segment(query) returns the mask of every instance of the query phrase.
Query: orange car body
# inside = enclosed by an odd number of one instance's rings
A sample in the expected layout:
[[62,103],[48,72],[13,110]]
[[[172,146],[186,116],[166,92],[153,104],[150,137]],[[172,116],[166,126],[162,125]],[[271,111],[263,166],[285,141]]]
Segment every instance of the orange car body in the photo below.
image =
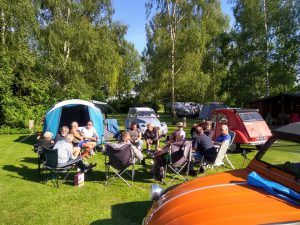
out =
[[190,225],[211,224],[240,224],[244,225],[251,224],[300,224],[300,200],[298,205],[284,200],[268,193],[264,190],[248,184],[247,179],[248,174],[252,171],[259,173],[264,179],[275,181],[280,184],[297,192],[300,193],[300,181],[298,176],[288,173],[284,170],[272,167],[265,163],[256,156],[251,162],[247,168],[243,169],[230,171],[199,178],[193,180],[176,186],[165,192],[158,200],[154,202],[153,206],[144,220],[144,225],[177,225],[186,224]]

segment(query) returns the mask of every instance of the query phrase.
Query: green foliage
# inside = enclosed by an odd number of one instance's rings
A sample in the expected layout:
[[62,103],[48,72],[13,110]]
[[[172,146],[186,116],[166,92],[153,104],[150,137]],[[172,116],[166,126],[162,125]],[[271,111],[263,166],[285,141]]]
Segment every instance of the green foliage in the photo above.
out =
[[300,28],[300,18],[298,1],[294,0],[285,1],[281,0],[268,1],[266,0],[235,0],[234,13],[236,21],[235,29],[225,37],[227,43],[227,47],[223,51],[229,67],[228,73],[223,80],[222,92],[227,94],[227,98],[238,105],[245,104],[254,99],[271,94],[277,94],[281,92],[290,92],[296,90],[297,82],[299,78],[300,58],[299,52],[300,42],[299,36]]
[[51,0],[35,1],[23,0],[12,3],[7,0],[0,0],[0,39],[1,43],[0,50],[0,76],[1,80],[0,87],[0,125],[21,128],[28,127],[28,119],[33,119],[37,123],[49,107],[58,101],[72,98],[104,100],[111,96],[125,96],[138,82],[140,70],[139,57],[133,45],[125,40],[125,35],[128,27],[112,20],[113,7],[110,0],[77,1],[73,0],[59,1]]
[[[175,99],[178,101],[193,101],[200,102],[214,100],[220,85],[216,80],[220,80],[223,75],[225,68],[223,64],[216,66],[219,62],[215,62],[216,65],[208,64],[204,64],[217,54],[218,50],[212,44],[217,36],[224,32],[228,26],[227,18],[222,14],[219,1],[153,1],[148,1],[148,12],[154,11],[152,16],[147,25],[147,48],[144,54],[144,61],[147,71],[147,75],[141,95],[145,101],[149,101],[149,98],[154,99],[171,100],[173,86],[175,90]],[[209,87],[215,86],[214,90]],[[174,75],[174,86],[172,81]],[[150,91],[151,95],[147,95]]]
[[27,128],[15,128],[8,126],[1,126],[0,129],[0,134],[3,134],[1,135],[6,134],[28,134],[32,132]]

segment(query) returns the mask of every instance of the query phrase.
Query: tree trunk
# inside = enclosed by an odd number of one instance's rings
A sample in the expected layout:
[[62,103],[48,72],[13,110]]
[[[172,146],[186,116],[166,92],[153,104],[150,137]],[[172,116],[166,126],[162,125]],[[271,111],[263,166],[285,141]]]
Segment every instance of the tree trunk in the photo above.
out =
[[[65,68],[66,65],[69,58],[70,52],[70,44],[66,39],[64,42],[64,58],[63,67]],[[66,21],[67,27],[68,27],[70,15],[71,13],[70,4],[71,4],[70,0],[68,0],[67,14],[67,18]]]
[[176,119],[175,106],[175,67],[176,55],[175,51],[176,33],[176,25],[177,21],[176,20],[176,9],[177,5],[175,1],[172,6],[172,10],[171,8],[171,4],[173,4],[169,1],[167,1],[167,10],[169,21],[169,25],[168,23],[170,33],[171,45],[172,43],[171,52],[171,69],[170,73],[171,83],[171,103],[172,101],[171,110],[171,114],[173,119],[172,121],[174,124]]
[[266,0],[263,0],[264,19],[265,34],[266,36],[265,35],[266,45],[266,67],[265,65],[266,71],[266,96],[268,96],[270,95],[270,91],[269,74],[268,72],[269,68],[268,62],[269,52],[269,45],[268,30],[267,19],[266,4]]
[[1,10],[1,18],[2,22],[1,33],[1,42],[4,47],[5,44],[5,31],[6,27],[5,18],[5,14],[3,10]]

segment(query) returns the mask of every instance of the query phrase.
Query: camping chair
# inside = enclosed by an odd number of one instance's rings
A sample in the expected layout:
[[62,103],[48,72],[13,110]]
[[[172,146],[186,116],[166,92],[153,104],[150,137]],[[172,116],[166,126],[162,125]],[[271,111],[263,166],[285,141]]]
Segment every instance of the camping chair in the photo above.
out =
[[[167,162],[165,170],[165,174],[166,173],[168,168],[173,172],[174,172],[174,176],[172,178],[169,182],[168,185],[170,185],[175,178],[178,177],[182,179],[184,181],[188,181],[187,177],[189,173],[189,169],[192,155],[192,141],[188,140],[185,140],[181,146],[175,143],[170,145],[169,151],[167,157]],[[184,171],[185,168],[185,172],[184,176],[180,174],[180,173]]]
[[216,147],[216,152],[217,154],[215,158],[213,157],[209,157],[209,155],[204,155],[201,160],[199,169],[198,170],[198,175],[199,173],[201,168],[208,167],[210,167],[213,171],[214,167],[218,168],[219,166],[223,166],[225,165],[223,161],[224,159],[225,158],[230,166],[233,168],[234,168],[232,164],[228,158],[226,154],[227,151],[229,147],[230,142],[228,141],[224,141],[220,147]]
[[45,160],[45,157],[43,153],[43,148],[42,146],[38,144],[34,144],[34,148],[33,149],[36,154],[37,152],[38,160],[38,178],[40,178],[41,168],[41,163],[42,165]]
[[43,150],[43,154],[45,157],[45,161],[43,164],[44,170],[45,168],[45,173],[49,175],[48,176],[44,182],[45,184],[50,178],[54,185],[54,186],[59,187],[59,179],[61,178],[62,181],[65,181],[69,175],[70,171],[75,167],[77,162],[82,159],[79,158],[63,164],[58,164],[58,153],[57,149],[48,149],[44,147]]
[[[130,187],[132,187],[135,173],[134,168],[135,162],[135,158],[133,153],[131,149],[131,144],[120,145],[118,144],[106,144],[105,160],[106,180],[105,186],[107,186],[109,182],[110,176],[110,169],[115,173],[113,177],[118,177]],[[125,173],[131,177],[131,184],[130,184],[121,176]],[[131,166],[131,174],[126,170]]]

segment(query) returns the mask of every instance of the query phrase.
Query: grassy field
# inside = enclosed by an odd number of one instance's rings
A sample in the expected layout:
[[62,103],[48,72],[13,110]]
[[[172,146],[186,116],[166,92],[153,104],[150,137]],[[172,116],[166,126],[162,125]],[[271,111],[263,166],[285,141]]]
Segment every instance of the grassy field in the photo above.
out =
[[[32,149],[32,145],[36,137],[31,135],[28,139],[26,135],[1,135],[0,140],[1,157],[0,160],[0,205],[1,211],[0,224],[88,224],[111,225],[130,225],[141,224],[142,220],[152,203],[149,199],[149,190],[151,185],[154,181],[151,175],[150,159],[146,159],[146,166],[137,165],[136,177],[133,188],[128,187],[127,185],[119,180],[115,180],[109,187],[104,186],[105,175],[104,164],[104,156],[99,153],[88,161],[93,162],[97,162],[98,164],[94,171],[86,175],[84,186],[79,188],[74,187],[73,181],[74,172],[70,180],[56,188],[49,182],[43,185],[37,178],[37,156]],[[243,157],[239,154],[230,154],[229,157],[231,161],[238,169],[243,165]],[[161,121],[167,122],[170,132],[176,128],[171,125],[170,118],[161,117]],[[116,115],[122,130],[123,128],[125,115]],[[188,128],[196,121],[189,118],[188,123]],[[255,155],[256,151],[251,151],[248,157],[252,158]],[[220,168],[218,172],[230,169],[228,168]],[[177,179],[174,184],[181,182]],[[26,138],[22,143],[18,143],[25,138]],[[196,179],[194,176],[189,179]],[[186,129],[187,134],[190,129]]]

